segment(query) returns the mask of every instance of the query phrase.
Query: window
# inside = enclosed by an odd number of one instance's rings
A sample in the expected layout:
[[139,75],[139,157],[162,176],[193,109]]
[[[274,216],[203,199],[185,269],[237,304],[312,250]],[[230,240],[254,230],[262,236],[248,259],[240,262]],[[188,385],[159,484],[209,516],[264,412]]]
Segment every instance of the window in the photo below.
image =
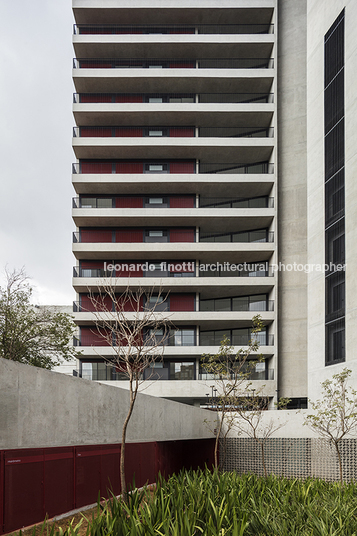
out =
[[149,137],[162,137],[164,134],[163,130],[157,130],[149,129],[148,134]]
[[168,234],[167,230],[146,230],[145,233],[145,242],[157,243],[168,242]]
[[[324,102],[325,138],[324,146],[325,154],[325,260],[326,264],[345,264],[345,226],[344,219],[345,197],[344,184],[345,148],[344,94],[345,90],[344,73],[345,54],[344,47],[344,9],[325,35],[324,52],[325,67]],[[325,274],[325,365],[345,361],[345,272],[336,270],[333,265]]]
[[195,328],[183,328],[173,331],[170,335],[169,345],[173,346],[193,346],[196,344],[195,337]]
[[195,380],[195,362],[170,362],[170,380]]
[[144,172],[147,173],[168,173],[169,169],[169,165],[166,163],[145,163],[144,166]]
[[98,198],[97,201],[97,208],[112,208],[113,204],[112,198]]

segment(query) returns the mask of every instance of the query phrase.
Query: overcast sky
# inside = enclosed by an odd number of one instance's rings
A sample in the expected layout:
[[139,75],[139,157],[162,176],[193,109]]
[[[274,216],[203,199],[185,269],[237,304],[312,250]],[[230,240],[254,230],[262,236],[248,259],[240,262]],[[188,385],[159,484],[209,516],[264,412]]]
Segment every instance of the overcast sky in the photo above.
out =
[[71,198],[75,195],[71,183],[71,164],[74,159],[71,147],[72,111],[72,97],[73,89],[71,74],[73,52],[71,42],[73,20],[70,0],[0,0],[1,37],[0,70],[1,113],[0,148],[1,161],[0,220],[0,273],[7,263],[10,269],[25,267],[27,274],[31,277],[33,286],[37,288],[36,301],[43,304],[70,304],[75,298],[71,285],[72,267],[75,263],[71,250],[71,233],[74,229],[71,217]]

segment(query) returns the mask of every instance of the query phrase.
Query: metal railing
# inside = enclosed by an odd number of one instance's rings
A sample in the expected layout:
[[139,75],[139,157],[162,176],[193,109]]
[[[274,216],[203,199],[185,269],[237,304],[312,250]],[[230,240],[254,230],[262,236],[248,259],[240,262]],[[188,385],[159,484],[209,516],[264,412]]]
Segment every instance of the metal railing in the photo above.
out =
[[247,243],[264,242],[274,242],[274,232],[265,230],[254,230],[252,231],[247,231],[232,233],[213,233],[215,234],[201,232],[199,238],[200,242],[210,243],[217,242],[219,243],[224,242]]
[[269,335],[265,332],[261,332],[256,334],[242,334],[236,333],[240,330],[220,330],[218,331],[204,332],[200,332],[200,346],[219,346],[225,334],[233,346],[248,346],[251,340],[257,341],[260,346],[274,346],[274,335]]
[[[274,369],[269,369],[262,371],[251,371],[247,379],[252,381],[257,380],[274,380]],[[213,381],[221,379],[219,375],[215,375],[210,373],[200,371],[198,380]],[[232,374],[230,379],[234,379],[234,375]]]
[[199,207],[202,208],[274,208],[274,198],[265,196],[258,197],[252,198],[239,198],[229,197],[223,198],[217,197],[213,198],[200,196],[199,201]]
[[267,162],[260,162],[256,163],[248,163],[250,164],[242,163],[198,163],[198,172],[208,174],[269,174],[274,173],[274,164]]
[[[189,170],[180,172],[190,173],[211,174],[270,174],[274,173],[274,164],[268,162],[248,163],[206,163],[198,163],[195,169],[192,170],[192,163],[187,163],[188,169]],[[86,174],[94,173],[95,174],[112,174],[121,173],[117,169],[116,164],[119,162],[96,162],[86,162]],[[78,174],[83,173],[81,163],[72,163],[72,174]],[[144,162],[138,162],[142,163],[143,169],[138,173],[144,173]],[[165,173],[170,173],[169,168]],[[92,165],[93,171],[89,170]]]
[[[216,303],[210,304],[207,307],[207,302],[216,302],[220,299],[210,300],[200,300],[200,311],[203,312],[207,311],[216,312],[227,312],[231,311],[238,312],[254,312],[252,311],[270,312],[274,311],[274,300],[249,301],[249,299],[240,299],[238,303],[230,304],[229,309],[224,309],[217,304]],[[206,301],[206,306],[203,305]]]
[[[199,207],[194,206],[192,209],[197,208],[252,208],[274,208],[274,198],[263,196],[262,197],[250,198],[222,197],[217,197],[213,198],[209,197],[199,197]],[[97,208],[101,209],[106,208],[116,208],[116,199],[126,199],[121,197],[100,197],[82,196],[82,198],[78,197],[72,198],[72,208],[77,209],[85,208],[86,209]],[[160,205],[148,204],[145,203],[145,196],[131,196],[142,200],[142,208],[154,208],[158,209],[163,208],[170,208],[166,203],[162,208]]]
[[[98,268],[82,268],[76,265],[73,269],[73,277],[77,278],[82,277],[90,278],[99,277],[103,278],[105,277],[110,278],[125,277],[129,277],[131,273],[120,272],[120,275],[117,275],[116,271],[111,271]],[[152,270],[154,271],[144,272],[142,277],[158,278],[171,277],[169,278],[186,277],[196,277],[195,272],[171,272],[167,270]]]
[[116,35],[135,34],[139,35],[142,34],[233,34],[274,34],[274,25],[271,23],[263,23],[261,24],[148,24],[144,25],[138,24],[122,24],[118,25],[108,24],[75,24],[73,29],[74,35],[103,34],[101,35],[112,34]]
[[199,277],[274,277],[274,271],[273,267],[269,265],[265,260],[261,262],[251,263],[243,263],[236,265],[240,269],[234,269],[222,267],[222,268],[216,266],[221,263],[213,263],[213,269],[208,266],[208,269],[199,271]]
[[150,137],[156,139],[160,137],[173,137],[177,138],[184,137],[202,137],[206,138],[215,137],[238,138],[264,138],[268,137],[270,138],[274,136],[274,127],[202,127],[196,128],[191,126],[183,127],[158,126],[148,127],[131,126],[125,127],[86,127],[73,127],[73,137]]
[[213,103],[224,103],[228,104],[247,103],[274,103],[274,93],[199,93],[195,94],[189,93],[171,93],[169,94],[155,93],[73,93],[73,101],[75,104],[84,103],[114,103],[118,104],[129,103],[144,103],[159,104],[164,103],[168,104]]
[[263,69],[272,69],[274,66],[274,58],[215,58],[199,59],[193,58],[184,59],[157,58],[159,59],[136,58],[73,58],[73,69],[104,69],[109,68],[120,69],[148,69],[152,68],[167,69]]
[[[199,242],[204,243],[255,243],[259,242],[270,243],[274,242],[274,231],[258,230],[251,231],[248,231],[232,233],[225,233],[213,234],[200,232]],[[115,239],[115,230],[104,230],[95,230],[92,234],[90,230],[86,231],[85,238],[84,241],[81,232],[73,232],[73,243],[121,243]],[[160,237],[150,240],[150,243],[170,243],[169,239],[164,241]],[[143,240],[136,243],[148,243],[143,234]],[[185,244],[188,240],[183,240]]]

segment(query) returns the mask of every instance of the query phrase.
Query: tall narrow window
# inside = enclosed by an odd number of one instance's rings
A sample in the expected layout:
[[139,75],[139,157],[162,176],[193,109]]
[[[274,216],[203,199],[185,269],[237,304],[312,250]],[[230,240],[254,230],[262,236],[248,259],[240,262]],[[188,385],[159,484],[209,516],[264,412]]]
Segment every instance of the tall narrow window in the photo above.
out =
[[345,164],[344,77],[344,22],[345,14],[344,9],[326,34],[324,43],[325,57],[324,97],[325,135],[324,145],[325,155],[325,261],[329,268],[326,272],[325,283],[325,364],[328,365],[345,361],[345,272],[337,270],[336,265],[345,264],[345,215],[344,168]]

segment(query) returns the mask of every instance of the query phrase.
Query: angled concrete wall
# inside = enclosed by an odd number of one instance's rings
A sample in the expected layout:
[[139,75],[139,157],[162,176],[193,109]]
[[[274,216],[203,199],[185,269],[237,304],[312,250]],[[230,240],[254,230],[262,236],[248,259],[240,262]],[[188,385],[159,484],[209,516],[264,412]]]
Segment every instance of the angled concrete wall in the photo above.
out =
[[[129,402],[129,391],[49,371],[0,359],[0,449],[7,449],[37,447],[47,447],[88,444],[107,444],[121,442],[121,430]],[[209,438],[213,437],[204,421],[209,421],[213,429],[217,414],[209,411],[143,394],[139,394],[128,429],[127,442],[141,442]]]

